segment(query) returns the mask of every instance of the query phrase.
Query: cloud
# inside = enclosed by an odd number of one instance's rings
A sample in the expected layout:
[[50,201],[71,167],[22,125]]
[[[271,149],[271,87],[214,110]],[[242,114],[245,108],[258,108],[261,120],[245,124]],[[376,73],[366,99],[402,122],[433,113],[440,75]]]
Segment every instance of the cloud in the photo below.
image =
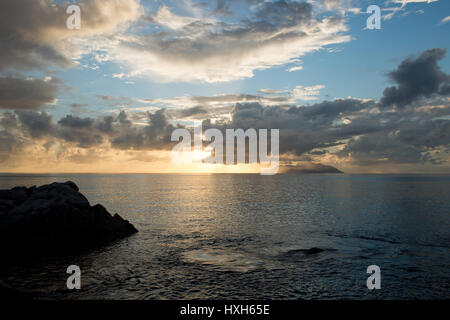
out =
[[[96,161],[95,154],[109,155],[129,153],[129,158],[143,163],[159,158],[145,153],[155,151],[168,152],[174,144],[170,138],[174,129],[181,126],[184,119],[202,119],[204,129],[217,128],[223,131],[228,128],[280,129],[280,150],[285,165],[294,165],[298,162],[306,161],[334,166],[345,171],[349,168],[360,168],[364,171],[375,169],[386,170],[395,166],[427,167],[437,171],[448,170],[450,159],[450,101],[447,87],[448,76],[441,71],[437,63],[446,54],[444,49],[430,49],[415,57],[409,57],[388,75],[397,84],[387,90],[379,102],[370,99],[342,98],[307,105],[294,103],[294,90],[299,89],[303,97],[306,86],[290,90],[279,90],[263,89],[261,95],[237,94],[213,96],[183,96],[163,101],[158,99],[140,101],[152,105],[155,111],[129,110],[93,118],[68,115],[56,120],[45,111],[24,110],[6,111],[0,117],[0,160],[2,164],[12,165],[29,156],[45,158],[45,154],[56,154],[58,158],[83,163],[89,160]],[[417,81],[415,74],[421,74],[424,80]],[[312,92],[321,88],[313,88],[305,91]],[[280,104],[270,99],[281,99]],[[168,109],[159,109],[161,105]]]
[[182,118],[190,116],[195,110],[199,116],[199,111],[210,116],[217,115],[221,113],[229,113],[237,103],[251,103],[256,102],[266,106],[277,105],[291,105],[301,100],[306,101],[316,100],[321,91],[324,87],[323,85],[305,86],[300,85],[291,90],[277,90],[266,88],[258,90],[260,94],[244,94],[240,93],[234,94],[225,94],[210,96],[183,96],[166,99],[145,99],[138,101],[147,105],[147,107],[140,107],[128,108],[128,110],[139,111],[146,111],[158,109],[162,107],[167,108],[167,114],[173,116]]
[[6,112],[0,118],[0,124],[3,129],[3,150],[11,149],[10,143],[11,139],[7,140],[10,133],[31,145],[38,143],[43,143],[49,145],[56,143],[64,143],[71,147],[86,149],[102,146],[107,146],[122,150],[151,150],[166,149],[173,144],[170,139],[171,133],[175,128],[167,119],[164,110],[159,110],[152,114],[147,113],[147,124],[139,127],[129,120],[129,114],[122,112],[113,116],[103,116],[95,119],[88,117],[84,118],[68,115],[55,122],[52,115],[44,111],[18,111],[14,113]]
[[259,92],[265,94],[281,94],[285,92],[284,90],[277,90],[266,88],[262,88],[264,89],[260,89]]
[[17,112],[19,121],[20,121],[22,127],[27,134],[31,137],[35,139],[41,139],[42,137],[52,135],[54,132],[55,127],[54,125],[52,116],[45,112],[24,111],[20,112]]
[[[383,11],[390,11],[390,13],[382,16],[384,20],[389,20],[393,18],[397,12],[404,11],[407,4],[412,3],[428,3],[428,4],[439,1],[440,0],[390,0],[390,1],[386,3],[399,4],[402,6],[398,7],[392,7],[383,9]],[[423,10],[418,10],[417,13],[423,13]]]
[[292,67],[286,70],[289,72],[291,72],[303,70],[303,66],[296,66]]
[[5,162],[9,159],[12,154],[16,154],[21,151],[21,146],[22,142],[15,136],[9,132],[5,130],[0,130],[0,163],[4,163]]
[[198,19],[187,17],[180,16],[173,13],[170,10],[167,6],[162,6],[158,11],[156,15],[149,20],[158,25],[165,26],[173,30],[177,30],[187,26],[188,25],[196,22],[200,22]]
[[109,137],[111,145],[114,148],[124,150],[144,150],[167,149],[174,144],[172,143],[170,138],[173,131],[176,127],[169,123],[165,115],[165,111],[161,109],[152,114],[150,113],[147,114],[147,125],[138,127],[132,124],[125,112],[121,112],[118,117],[119,125],[115,125],[114,133]]
[[391,2],[397,4],[401,4],[403,8],[404,5],[405,6],[410,3],[431,3],[439,1],[440,0],[391,0]]
[[0,52],[0,72],[11,69],[18,70],[41,70],[54,66],[65,68],[75,65],[73,60],[81,54],[80,40],[96,36],[113,34],[119,26],[127,22],[135,20],[140,16],[140,6],[138,0],[86,0],[78,2],[82,10],[82,26],[80,30],[69,30],[66,26],[66,20],[68,16],[66,12],[67,4],[55,3],[51,0],[2,0],[2,8],[0,12],[0,41],[2,45]]
[[356,8],[349,8],[348,11],[349,12],[356,15],[358,14],[362,14],[362,8],[358,8],[354,7]]
[[380,103],[382,107],[396,106],[398,108],[402,108],[410,104],[416,100],[424,97],[428,98],[435,94],[446,95],[450,94],[450,76],[442,71],[437,62],[446,56],[446,49],[433,49],[424,51],[418,58],[411,57],[406,59],[399,65],[397,69],[388,74],[391,80],[395,82],[397,86],[386,88],[383,93]]
[[179,117],[183,118],[187,118],[195,116],[204,116],[208,114],[209,112],[207,109],[207,108],[201,106],[197,106],[195,107],[184,109],[179,110]]
[[356,134],[362,134],[371,130],[371,127],[367,122],[365,127],[359,124],[357,118],[353,119],[352,123],[348,125],[338,124],[337,120],[374,107],[375,103],[371,100],[367,101],[356,99],[336,99],[336,100],[323,102],[309,106],[287,107],[277,107],[279,106],[266,107],[257,103],[237,104],[233,110],[231,121],[224,124],[226,128],[242,128],[246,129],[251,128],[279,128],[281,133],[280,140],[280,153],[294,152],[298,156],[318,148],[333,145],[344,139],[351,137]]
[[0,77],[0,109],[25,110],[37,109],[45,107],[48,104],[54,103],[61,84],[60,80],[53,78],[39,79],[27,78]]
[[[152,22],[148,28],[161,27],[164,31],[123,35],[103,44],[109,60],[128,66],[131,76],[144,75],[154,80],[166,82],[182,81],[221,82],[253,77],[255,71],[291,63],[298,57],[320,49],[328,45],[349,41],[350,37],[343,34],[347,29],[343,18],[335,16],[317,19],[313,15],[311,4],[293,1],[261,2],[251,7],[245,1],[240,5],[249,7],[250,13],[248,18],[242,19],[237,18],[220,20],[214,19],[192,19],[173,14],[168,7],[164,7],[146,21]],[[175,16],[175,20],[166,18]]]
[[389,12],[391,13],[384,14],[383,17],[384,20],[389,20],[393,18],[396,14],[398,12],[405,11],[405,10],[402,5],[401,7],[397,7],[383,8],[382,11]]
[[[339,99],[332,101],[327,101],[306,107],[301,106],[288,108],[274,107],[266,107],[256,104],[237,105],[232,114],[232,120],[228,123],[224,123],[221,129],[230,128],[280,128],[280,153],[285,154],[293,153],[300,159],[306,156],[313,161],[328,162],[338,167],[347,166],[356,166],[369,167],[373,165],[403,165],[407,164],[424,165],[448,165],[450,148],[450,123],[448,119],[450,113],[450,101],[444,101],[444,105],[435,104],[424,109],[418,108],[403,112],[380,111],[376,102],[370,100],[348,99]],[[441,115],[445,115],[447,119],[443,119]]]
[[446,23],[450,21],[450,16],[446,16],[448,17],[443,18],[440,23],[441,24],[442,24]]
[[354,11],[352,7],[352,6],[355,1],[353,0],[309,0],[306,2],[309,2],[317,6],[319,11],[337,11],[343,14],[347,11],[351,12]]
[[448,146],[450,145],[450,122],[445,120],[438,120],[434,121],[412,121],[404,124],[396,130],[389,132],[381,131],[357,138],[353,138],[348,142],[343,150],[338,154],[349,157],[351,163],[361,165],[370,165],[384,163],[410,164],[424,163],[441,164],[443,160],[435,157],[434,150],[438,154],[441,152],[449,152]]
[[[280,128],[280,151],[287,160],[283,160],[285,164],[295,165],[295,161],[309,161],[315,163],[324,163],[341,168],[345,166],[365,166],[403,164],[428,164],[438,166],[448,164],[448,159],[450,140],[450,122],[444,118],[450,116],[450,101],[445,99],[429,101],[419,107],[396,111],[379,109],[377,101],[348,98],[322,102],[307,106],[265,106],[258,103],[250,103],[236,104],[231,112],[231,117],[213,123],[203,109],[183,110],[189,115],[200,113],[204,115],[203,130],[213,127],[222,130],[229,128],[257,129]],[[43,145],[47,151],[38,148],[40,155],[50,152],[52,145],[58,144],[57,153],[69,161],[83,162],[87,159],[95,160],[90,155],[94,149],[102,148],[102,153],[111,154],[110,150],[122,150],[127,152],[161,150],[170,150],[174,144],[169,139],[175,127],[165,110],[159,110],[153,113],[146,113],[146,125],[134,124],[132,113],[122,111],[118,114],[92,118],[81,118],[68,115],[55,122],[47,112],[23,111],[14,113],[6,112],[0,118],[0,124],[4,129],[0,131],[0,161],[10,157],[22,158],[26,148],[35,148]],[[144,158],[150,161],[155,156],[148,157],[141,153],[132,159]]]
[[[235,7],[219,0],[213,12],[205,12],[205,8],[198,7],[191,9],[197,16],[192,17],[176,14],[167,6],[162,6],[154,13],[145,15],[139,0],[86,0],[78,2],[82,10],[82,26],[80,30],[67,30],[66,25],[66,5],[52,0],[4,0],[0,14],[0,39],[2,46],[0,53],[0,72],[10,70],[20,71],[37,70],[46,72],[55,68],[67,68],[76,65],[81,58],[88,56],[100,64],[110,60],[128,67],[128,72],[117,73],[112,76],[121,78],[142,75],[161,82],[182,81],[222,82],[252,77],[255,71],[294,62],[298,57],[334,44],[350,41],[344,19],[338,16],[331,16],[319,19],[313,16],[312,4],[293,1],[262,2],[258,1],[232,1],[240,4]],[[233,14],[245,7],[251,13],[244,20]],[[237,11],[221,19],[227,10]]]
[[93,119],[89,118],[83,118],[75,117],[71,115],[68,115],[60,120],[59,120],[58,124],[59,124],[64,127],[79,129],[89,128],[93,125],[94,121]]
[[309,87],[298,86],[294,89],[292,93],[295,100],[316,100],[318,95],[320,94],[320,90],[326,87],[323,85],[316,85],[314,86],[307,86]]

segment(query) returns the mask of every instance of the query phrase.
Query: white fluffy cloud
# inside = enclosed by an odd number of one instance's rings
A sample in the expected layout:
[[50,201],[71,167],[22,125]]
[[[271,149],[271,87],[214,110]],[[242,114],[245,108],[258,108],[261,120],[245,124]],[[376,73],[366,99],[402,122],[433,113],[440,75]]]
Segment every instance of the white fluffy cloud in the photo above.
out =
[[146,19],[157,31],[149,32],[144,34],[122,35],[105,40],[103,49],[110,59],[128,67],[130,76],[147,76],[154,80],[165,82],[188,82],[192,81],[211,82],[223,82],[253,77],[255,71],[295,62],[298,57],[332,44],[342,43],[351,40],[350,36],[344,34],[347,29],[344,19],[336,17],[329,17],[319,20],[314,18],[311,5],[307,3],[289,2],[261,2],[258,7],[252,11],[251,17],[242,20],[236,19],[232,22],[209,19],[196,19],[175,14],[167,7],[163,7],[152,16]]

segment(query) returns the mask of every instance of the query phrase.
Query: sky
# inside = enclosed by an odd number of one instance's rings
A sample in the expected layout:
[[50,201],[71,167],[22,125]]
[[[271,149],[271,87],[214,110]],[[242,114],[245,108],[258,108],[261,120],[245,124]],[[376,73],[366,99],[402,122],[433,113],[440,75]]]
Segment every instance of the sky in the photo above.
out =
[[[176,128],[191,128],[194,123],[202,123],[204,128],[233,129],[280,129],[280,164],[286,168],[321,168],[331,166],[347,173],[450,173],[450,57],[448,52],[450,29],[450,2],[445,0],[316,0],[294,1],[226,0],[203,1],[185,0],[87,0],[75,2],[44,0],[2,0],[0,7],[0,172],[258,172],[258,167],[247,165],[174,165],[170,156],[174,144],[169,137]],[[77,4],[81,8],[80,29],[67,29],[67,6]],[[366,24],[370,4],[381,7],[381,29],[367,29]]]

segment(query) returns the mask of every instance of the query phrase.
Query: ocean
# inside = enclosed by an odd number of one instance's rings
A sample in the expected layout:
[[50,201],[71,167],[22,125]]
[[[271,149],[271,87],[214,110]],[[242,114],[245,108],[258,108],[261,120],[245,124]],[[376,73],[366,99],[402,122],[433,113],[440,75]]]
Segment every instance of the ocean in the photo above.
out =
[[[450,299],[450,175],[286,175],[266,176],[243,174],[203,174],[199,175],[141,174],[120,175],[72,174],[46,175],[1,174],[0,189],[22,186],[40,185],[55,182],[74,181],[92,205],[100,203],[112,213],[118,213],[135,225],[139,233],[106,246],[62,257],[50,257],[17,265],[1,272],[0,278],[19,289],[38,291],[42,299]],[[81,269],[82,290],[69,291],[66,287],[68,265],[78,265]],[[368,290],[366,283],[368,276],[367,267],[375,264],[381,269],[381,290]],[[305,249],[320,248],[325,251],[309,254]]]

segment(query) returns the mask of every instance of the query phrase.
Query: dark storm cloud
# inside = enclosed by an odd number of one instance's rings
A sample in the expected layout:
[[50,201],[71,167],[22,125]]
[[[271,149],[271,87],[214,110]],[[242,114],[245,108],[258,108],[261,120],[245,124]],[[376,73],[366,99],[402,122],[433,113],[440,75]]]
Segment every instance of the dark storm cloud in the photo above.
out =
[[17,112],[18,117],[21,124],[25,132],[26,132],[33,138],[39,139],[45,136],[52,135],[55,131],[55,124],[53,123],[53,119],[51,115],[45,112],[22,111],[24,112]]
[[[273,128],[280,129],[280,138],[279,145],[281,154],[295,154],[296,158],[304,160],[308,158],[308,154],[315,155],[328,153],[317,149],[343,145],[343,140],[351,138],[355,134],[365,134],[380,129],[380,122],[373,119],[361,119],[369,110],[376,107],[376,103],[372,101],[364,101],[356,99],[336,99],[338,100],[319,103],[310,106],[288,107],[273,106],[269,107],[256,103],[237,104],[232,112],[231,121],[225,121],[212,124],[209,120],[203,122],[204,131],[208,128],[219,128],[225,135],[225,130],[241,128],[245,130],[252,128],[259,129]],[[355,118],[351,124],[342,124],[342,118],[350,115]],[[355,117],[361,117],[358,121]]]
[[88,148],[96,146],[102,144],[104,140],[104,136],[99,132],[90,127],[82,128],[59,126],[57,133],[57,137],[67,142],[74,143],[77,147],[82,148]]
[[425,163],[440,164],[442,160],[435,158],[433,154],[434,148],[441,147],[443,152],[448,152],[450,144],[450,122],[445,120],[426,121],[418,121],[416,122],[412,121],[394,131],[387,132],[383,131],[378,132],[358,138],[352,138],[345,147],[339,154],[343,156],[352,156],[353,162],[362,165],[371,165],[379,163],[395,163],[404,164]]
[[[93,120],[88,118],[84,119],[68,116],[55,123],[52,116],[46,112],[26,111],[16,111],[16,114],[8,113],[3,114],[0,123],[4,129],[8,130],[8,132],[12,132],[17,136],[21,136],[26,137],[29,141],[38,140],[44,140],[53,141],[56,139],[77,144],[77,146],[84,148],[90,147],[101,143],[103,138],[93,127]],[[9,126],[5,125],[6,122]]]
[[127,114],[123,112],[118,116],[121,117],[120,123],[123,124],[116,129],[116,135],[111,140],[111,144],[114,148],[127,150],[128,149],[140,150],[145,149],[166,149],[174,145],[171,141],[171,135],[175,127],[171,124],[169,122],[165,114],[165,110],[161,109],[152,114],[148,112],[148,125],[139,127],[133,125],[129,122]]
[[107,134],[111,134],[113,131],[113,124],[115,120],[113,116],[105,116],[101,118],[97,121],[96,128],[102,132]]
[[351,137],[355,134],[361,134],[373,131],[379,128],[380,122],[372,123],[368,120],[355,120],[349,125],[338,124],[343,117],[356,114],[360,111],[366,111],[376,106],[376,102],[353,99],[338,99],[334,101],[327,101],[309,106],[289,107],[272,106],[268,107],[255,103],[236,104],[232,112],[231,121],[220,122],[212,125],[208,119],[203,123],[205,130],[212,127],[220,129],[225,133],[225,129],[234,129],[241,128],[246,130],[250,128],[261,129],[272,128],[280,129],[280,153],[292,152],[298,155],[304,154],[317,148],[322,148],[339,145],[341,140]]
[[339,119],[347,115],[351,115],[356,112],[376,106],[375,102],[356,99],[337,99],[333,101],[326,101],[309,106],[289,107],[280,107],[278,106],[266,107],[258,103],[236,104],[232,114],[232,120],[230,125],[235,127],[258,128],[275,128],[282,127],[286,129],[295,129],[299,128],[306,129],[316,129],[320,132],[320,129],[330,128],[335,120]]
[[91,128],[94,122],[94,119],[88,118],[83,118],[75,117],[71,115],[67,115],[67,116],[63,118],[58,122],[61,126],[79,129],[86,128]]
[[61,54],[47,42],[42,31],[65,26],[65,19],[66,15],[62,8],[57,6],[52,7],[45,5],[43,1],[18,0],[2,0],[0,14],[0,41],[2,44],[0,52],[0,72],[11,68],[20,70],[41,69],[50,64],[65,67],[71,65],[71,61]]
[[22,111],[18,111],[14,114],[6,112],[0,118],[0,125],[6,130],[19,130],[18,135],[23,135],[30,140],[46,140],[51,141],[60,140],[69,143],[71,143],[80,148],[88,148],[100,145],[106,142],[111,144],[113,148],[128,150],[129,149],[163,149],[167,148],[172,144],[170,137],[175,127],[168,122],[163,110],[159,110],[153,114],[147,113],[148,124],[139,126],[130,121],[127,113],[123,111],[115,116],[104,116],[96,119],[90,118],[83,118],[70,115],[65,116],[57,122],[54,121],[52,116],[46,112]]
[[96,119],[90,118],[82,118],[71,115],[67,115],[57,122],[54,121],[51,115],[45,112],[21,111],[14,114],[10,113],[4,113],[0,119],[0,124],[3,128],[12,130],[15,128],[22,130],[19,135],[25,135],[28,139],[35,140],[51,140],[58,139],[65,142],[71,143],[80,148],[88,148],[100,145],[104,143],[110,143],[113,148],[125,150],[162,149],[166,149],[173,145],[170,138],[172,133],[175,128],[167,119],[164,110],[159,110],[152,114],[147,112],[147,125],[137,125],[132,122],[126,112],[122,111],[117,115],[113,116],[104,116]]
[[18,70],[44,70],[55,67],[65,68],[75,65],[71,58],[72,53],[66,41],[74,37],[87,37],[99,34],[107,34],[113,32],[118,24],[138,17],[138,3],[134,0],[111,1],[105,0],[88,0],[78,1],[83,13],[83,28],[74,32],[66,27],[66,20],[68,16],[66,12],[67,4],[59,1],[47,0],[1,0],[0,11],[0,41],[1,45],[0,56],[0,72],[11,69]]
[[399,65],[397,69],[388,74],[391,79],[398,85],[391,87],[385,89],[380,104],[383,107],[395,106],[400,109],[410,104],[416,100],[423,97],[428,98],[435,94],[440,95],[446,95],[450,94],[450,76],[441,70],[437,62],[445,57],[447,50],[438,48],[425,51],[417,58],[412,57],[405,60]]
[[98,145],[104,142],[104,138],[101,132],[94,127],[94,119],[88,118],[81,118],[68,115],[60,120],[58,123],[58,137],[68,142],[76,143],[78,147],[83,148],[87,148]]
[[49,80],[6,77],[0,77],[0,109],[25,110],[38,109],[43,107],[49,103],[53,103],[61,85],[61,82],[57,79],[53,78]]
[[[434,105],[434,107],[417,108],[400,112],[380,112],[377,103],[369,100],[347,99],[337,99],[333,101],[326,101],[309,106],[289,107],[265,107],[258,103],[237,104],[232,113],[231,121],[211,125],[210,121],[204,121],[204,128],[216,127],[224,131],[228,128],[241,128],[245,129],[254,128],[280,128],[280,153],[293,153],[300,157],[307,155],[318,156],[331,153],[342,158],[350,157],[353,164],[366,165],[381,163],[389,164],[420,163],[440,164],[439,152],[448,152],[450,144],[450,122],[441,118],[450,116],[450,103],[446,100],[427,101],[427,105]],[[329,151],[329,147],[342,147],[341,151]]]

